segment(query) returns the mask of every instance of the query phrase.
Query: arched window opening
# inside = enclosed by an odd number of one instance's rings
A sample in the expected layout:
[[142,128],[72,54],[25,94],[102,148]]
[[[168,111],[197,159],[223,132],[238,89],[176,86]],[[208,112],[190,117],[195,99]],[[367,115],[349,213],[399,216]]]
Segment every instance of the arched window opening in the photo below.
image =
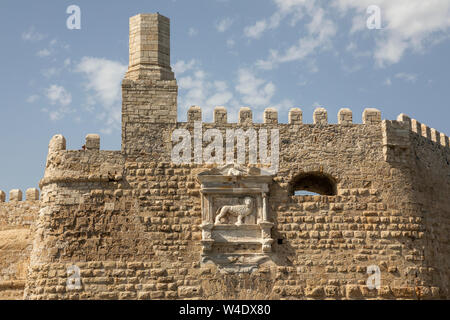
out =
[[331,196],[336,195],[336,183],[334,179],[328,176],[321,173],[307,173],[299,175],[292,180],[291,187],[291,195],[322,195]]

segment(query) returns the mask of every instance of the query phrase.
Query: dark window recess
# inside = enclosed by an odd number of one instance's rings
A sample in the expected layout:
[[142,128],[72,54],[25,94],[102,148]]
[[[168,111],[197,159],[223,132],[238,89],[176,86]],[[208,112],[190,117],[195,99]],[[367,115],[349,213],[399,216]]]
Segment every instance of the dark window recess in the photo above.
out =
[[334,179],[326,175],[319,173],[305,173],[297,176],[292,180],[291,187],[291,195],[324,195],[331,196],[336,195],[336,183]]
[[283,239],[278,239],[278,244],[281,245],[283,244]]

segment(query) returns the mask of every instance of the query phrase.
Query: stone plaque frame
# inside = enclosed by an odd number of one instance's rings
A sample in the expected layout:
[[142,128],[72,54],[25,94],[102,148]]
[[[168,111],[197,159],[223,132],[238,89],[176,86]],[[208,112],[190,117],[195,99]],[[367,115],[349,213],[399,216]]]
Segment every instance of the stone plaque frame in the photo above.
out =
[[[271,253],[273,240],[271,233],[274,224],[268,220],[268,203],[269,187],[272,182],[272,175],[258,168],[245,168],[232,165],[228,165],[221,168],[216,168],[199,174],[197,179],[201,182],[202,232],[202,263],[211,260],[219,264],[225,264],[238,260],[244,264],[253,265]],[[248,210],[245,217],[241,219],[242,223],[236,218],[237,214],[227,216],[216,222],[219,212],[227,213],[234,210]],[[230,249],[225,253],[214,252],[213,248],[218,246]],[[260,249],[246,251],[245,248],[254,246]],[[240,247],[245,249],[234,252],[232,247]],[[247,203],[252,203],[247,208]]]

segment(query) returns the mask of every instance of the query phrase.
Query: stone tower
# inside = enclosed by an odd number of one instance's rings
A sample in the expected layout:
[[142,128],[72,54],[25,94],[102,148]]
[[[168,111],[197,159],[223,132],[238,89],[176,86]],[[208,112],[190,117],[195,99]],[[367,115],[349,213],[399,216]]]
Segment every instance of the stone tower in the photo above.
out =
[[122,83],[122,150],[127,153],[142,152],[149,153],[158,152],[158,148],[153,145],[152,137],[159,134],[153,124],[177,124],[177,99],[178,87],[170,65],[170,19],[158,14],[140,14],[130,18],[129,59],[129,69]]

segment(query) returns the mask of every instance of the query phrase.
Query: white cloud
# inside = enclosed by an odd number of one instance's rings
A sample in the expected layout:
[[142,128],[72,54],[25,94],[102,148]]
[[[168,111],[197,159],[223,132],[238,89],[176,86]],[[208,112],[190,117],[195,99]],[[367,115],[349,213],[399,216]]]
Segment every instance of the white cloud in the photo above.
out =
[[332,47],[331,39],[336,35],[337,28],[333,21],[325,17],[325,12],[321,7],[316,7],[307,12],[311,15],[311,22],[305,26],[308,32],[306,36],[300,38],[297,43],[286,49],[284,53],[279,53],[279,51],[274,49],[270,50],[269,57],[264,60],[260,59],[256,61],[256,66],[261,69],[269,70],[275,68],[278,64],[295,61],[302,60],[312,55],[321,50],[326,50]]
[[37,42],[42,40],[46,38],[46,35],[40,33],[35,30],[35,27],[30,27],[28,30],[22,33],[22,38],[24,41]]
[[[399,62],[406,52],[410,50],[414,52],[421,52],[426,48],[442,40],[442,36],[447,37],[450,26],[450,1],[436,0],[361,0],[357,1],[351,0],[334,0],[333,4],[340,9],[343,13],[347,13],[351,11],[355,13],[352,29],[353,32],[361,31],[371,32],[376,36],[375,49],[373,56],[380,67]],[[378,5],[381,10],[381,17],[383,26],[383,30],[370,30],[366,29],[366,21],[367,17],[366,10],[369,5]]]
[[257,21],[254,25],[245,27],[244,32],[245,35],[250,38],[254,38],[256,39],[260,38],[263,33],[266,30],[267,26],[267,22],[264,20],[260,20],[262,21]]
[[238,93],[240,93],[242,102],[246,105],[258,108],[259,107],[266,107],[270,105],[271,100],[275,93],[276,89],[275,85],[271,82],[268,82],[263,79],[257,77],[253,72],[248,69],[238,69],[238,82],[235,88]]
[[48,49],[43,49],[39,51],[35,54],[39,57],[44,58],[42,57],[47,57],[51,55],[51,51]]
[[45,95],[50,102],[51,105],[56,106],[56,109],[44,108],[42,111],[49,113],[50,119],[54,121],[59,120],[63,118],[65,114],[72,112],[72,111],[69,107],[72,101],[72,97],[71,93],[66,90],[63,86],[56,85],[52,85],[45,90]]
[[223,19],[216,23],[215,28],[216,26],[217,31],[222,33],[229,29],[232,25],[233,23],[233,19],[227,17]]
[[[209,80],[209,76],[200,68],[199,64],[193,64],[192,68],[187,69],[186,74],[178,79],[178,83],[180,92],[179,97],[179,107],[183,118],[184,117],[189,107],[195,105],[201,106],[205,110],[216,106],[227,105],[233,99],[233,94],[229,89],[225,81],[215,81],[213,82]],[[210,119],[212,116],[212,112],[208,113],[205,113],[204,117]]]
[[198,35],[198,30],[196,28],[192,27],[190,29],[189,27],[188,34],[191,37]]
[[176,75],[180,75],[188,71],[193,69],[197,62],[195,59],[193,59],[188,62],[183,61],[185,60],[180,60],[175,63],[172,68]]
[[244,34],[248,37],[257,39],[261,37],[264,32],[268,30],[275,29],[279,26],[281,22],[289,16],[290,18],[290,26],[295,26],[298,21],[302,19],[306,10],[311,12],[315,4],[315,0],[273,0],[274,4],[277,6],[277,10],[269,18],[260,20],[251,25],[244,28]]
[[418,76],[415,74],[407,73],[403,72],[395,74],[395,78],[397,78],[403,80],[407,82],[414,83],[417,81]]
[[383,83],[383,85],[390,86],[392,85],[392,81],[390,77],[388,77],[388,79],[387,77]]
[[209,75],[201,67],[198,62],[190,68],[178,79],[179,91],[179,107],[181,118],[185,119],[187,111],[190,106],[196,105],[202,107],[204,120],[208,121],[212,120],[213,110],[214,106],[225,106],[228,110],[228,121],[236,121],[239,108],[243,106],[247,106],[252,108],[255,114],[255,118],[261,120],[264,109],[271,106],[283,110],[293,107],[293,103],[287,99],[277,103],[273,101],[276,91],[276,87],[273,82],[269,81],[258,76],[256,72],[249,68],[244,68],[238,69],[236,83],[232,88],[226,81],[211,81]]
[[235,40],[231,38],[227,40],[226,43],[227,47],[231,49],[234,48],[235,44]]
[[32,95],[28,97],[26,101],[28,102],[26,103],[33,103],[35,102],[40,98],[39,95]]
[[46,95],[47,97],[50,101],[52,105],[59,104],[62,106],[68,106],[72,101],[72,97],[70,93],[63,87],[58,85],[52,85],[47,89],[46,90]]
[[112,127],[116,129],[120,128],[121,114],[121,109],[120,105],[121,97],[121,81],[127,69],[127,66],[115,61],[101,58],[89,57],[83,57],[80,63],[75,67],[75,71],[83,74],[86,78],[85,89],[94,95],[87,96],[91,108],[93,103],[100,103],[104,109],[100,110],[94,109],[99,112],[98,118],[106,122],[107,127],[101,131],[107,133],[112,132]]

